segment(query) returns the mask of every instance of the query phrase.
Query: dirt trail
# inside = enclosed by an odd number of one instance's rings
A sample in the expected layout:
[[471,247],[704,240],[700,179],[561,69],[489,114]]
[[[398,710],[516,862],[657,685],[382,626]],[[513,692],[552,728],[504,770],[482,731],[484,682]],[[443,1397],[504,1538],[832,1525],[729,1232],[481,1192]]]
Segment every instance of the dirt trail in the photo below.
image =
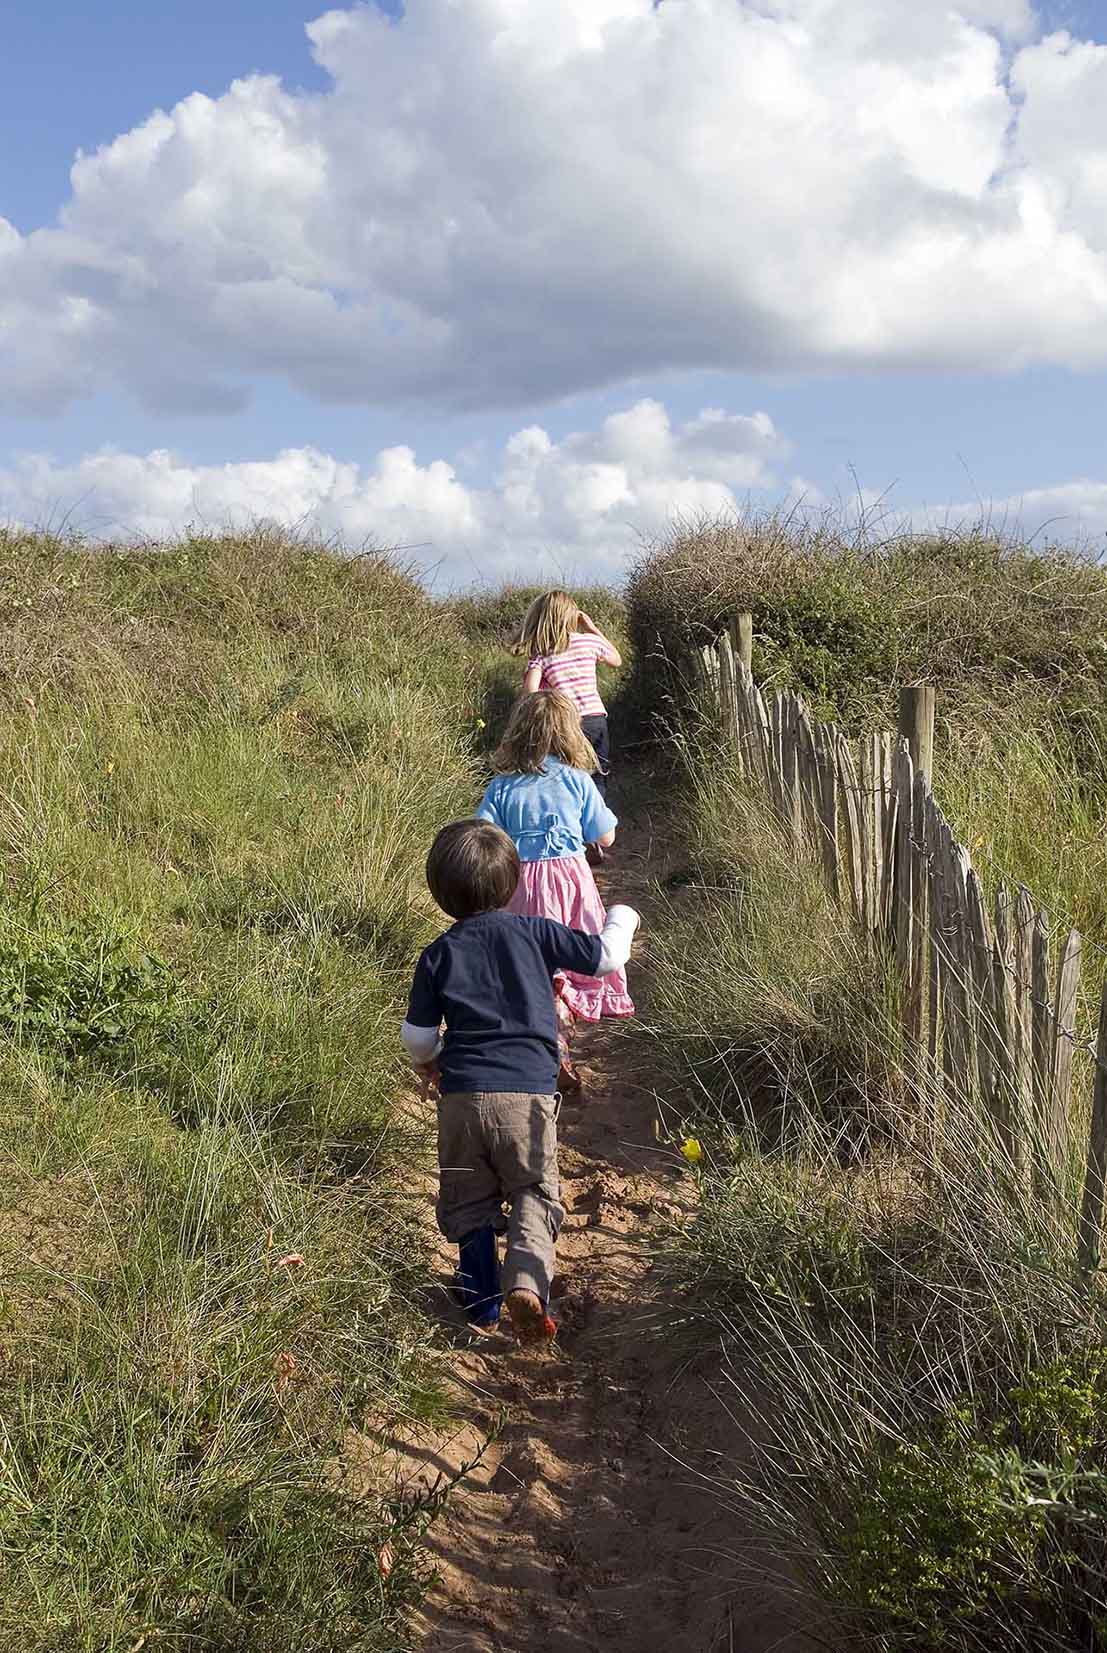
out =
[[[582,1033],[576,1046],[586,1080],[586,1101],[565,1103],[560,1118],[562,1196],[567,1214],[559,1243],[554,1305],[561,1331],[550,1355],[520,1354],[506,1335],[474,1337],[457,1316],[452,1374],[458,1390],[457,1428],[448,1438],[410,1442],[402,1459],[402,1474],[413,1489],[472,1460],[500,1417],[503,1430],[432,1528],[428,1542],[439,1575],[414,1627],[412,1647],[420,1653],[696,1653],[799,1653],[807,1644],[792,1630],[770,1588],[734,1599],[732,1560],[743,1538],[701,1474],[741,1453],[741,1437],[702,1377],[680,1366],[654,1311],[647,1314],[649,1256],[634,1241],[658,1207],[679,1205],[689,1189],[679,1156],[654,1140],[654,1107],[639,1041],[602,1027]],[[655,862],[650,821],[643,816],[622,832],[616,856],[600,876],[606,898],[642,903]],[[632,989],[641,1006],[649,987],[632,965]],[[442,1247],[443,1281],[455,1257]]]

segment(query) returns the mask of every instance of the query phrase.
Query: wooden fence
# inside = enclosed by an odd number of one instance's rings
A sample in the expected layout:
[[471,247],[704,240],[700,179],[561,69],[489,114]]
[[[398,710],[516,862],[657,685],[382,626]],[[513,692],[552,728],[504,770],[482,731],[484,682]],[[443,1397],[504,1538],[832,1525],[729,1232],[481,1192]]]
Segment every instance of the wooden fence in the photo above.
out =
[[917,1093],[934,1126],[939,1109],[971,1109],[991,1126],[1012,1170],[1038,1195],[1064,1185],[1074,1161],[1084,1170],[1078,1258],[1085,1270],[1099,1267],[1107,1169],[1107,981],[1103,990],[1094,1065],[1089,1137],[1078,1141],[1086,1111],[1073,1105],[1074,1014],[1081,970],[1081,938],[1075,930],[1051,944],[1050,926],[1028,891],[1001,886],[989,904],[967,849],[959,841],[931,792],[934,690],[906,690],[901,698],[900,732],[851,741],[838,726],[812,720],[801,698],[787,689],[766,700],[751,675],[752,619],[740,614],[731,629],[696,660],[710,707],[744,771],[758,782],[798,846],[818,858],[829,890],[849,907],[869,946],[893,958],[901,981],[905,1046]]

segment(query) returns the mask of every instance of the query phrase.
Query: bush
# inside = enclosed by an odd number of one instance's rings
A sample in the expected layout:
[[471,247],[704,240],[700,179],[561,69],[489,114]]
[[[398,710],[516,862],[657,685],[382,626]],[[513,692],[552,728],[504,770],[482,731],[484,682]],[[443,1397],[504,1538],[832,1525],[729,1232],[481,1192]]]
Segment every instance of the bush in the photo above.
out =
[[1101,705],[1107,681],[1107,573],[1087,556],[1055,549],[1037,550],[981,532],[899,535],[879,544],[846,531],[830,517],[802,519],[794,515],[743,522],[720,520],[683,528],[641,558],[628,581],[627,600],[638,699],[650,716],[666,718],[684,698],[692,650],[711,641],[738,611],[754,616],[754,674],[764,686],[797,688],[819,712],[855,728],[894,717],[894,690],[900,682],[934,681],[944,689],[975,682],[994,692],[1030,681],[1076,707]]
[[977,1397],[952,1406],[911,1443],[881,1444],[850,1480],[832,1489],[830,1506],[838,1512],[829,1525],[844,1603],[895,1653],[920,1653],[935,1646],[1007,1645],[1030,1649],[1082,1649],[1107,1647],[1107,1512],[1103,1498],[1107,1435],[1103,1424],[1107,1351],[1099,1344],[1030,1370],[990,1413]]

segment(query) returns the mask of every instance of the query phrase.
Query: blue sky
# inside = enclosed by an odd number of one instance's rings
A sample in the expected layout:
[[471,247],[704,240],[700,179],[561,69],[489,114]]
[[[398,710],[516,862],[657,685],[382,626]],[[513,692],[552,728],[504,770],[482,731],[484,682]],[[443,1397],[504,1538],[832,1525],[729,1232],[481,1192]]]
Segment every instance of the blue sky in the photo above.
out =
[[253,72],[279,75],[291,85],[320,90],[328,83],[311,58],[303,25],[313,8],[295,0],[188,0],[188,4],[126,4],[103,0],[92,6],[79,0],[42,0],[42,4],[12,6],[5,18],[5,57],[0,67],[0,208],[23,231],[48,223],[68,193],[68,173],[78,149],[92,150],[140,122],[156,107],[168,108],[197,89],[217,97],[234,78]]
[[[896,506],[941,508],[970,500],[1009,502],[1030,492],[1069,488],[1088,483],[1094,487],[1087,503],[1081,495],[1077,521],[1082,531],[1098,536],[1107,524],[1107,503],[1100,523],[1098,490],[1107,480],[1100,430],[1107,379],[1102,352],[1082,346],[1081,339],[1095,334],[1070,286],[1048,300],[1048,325],[1058,340],[1032,349],[1029,364],[1020,363],[1020,337],[1033,344],[1043,327],[1030,308],[1021,335],[1016,317],[988,362],[998,371],[985,371],[973,358],[970,324],[960,337],[958,306],[954,300],[944,335],[940,316],[929,330],[919,322],[919,288],[908,288],[886,337],[877,347],[855,345],[853,322],[835,322],[846,343],[824,343],[831,326],[824,317],[809,317],[827,272],[820,267],[806,207],[800,199],[795,234],[811,241],[815,255],[810,274],[814,300],[797,285],[795,337],[788,316],[773,321],[778,331],[765,360],[756,339],[745,343],[751,323],[737,316],[734,341],[721,351],[721,371],[706,371],[711,355],[710,316],[705,313],[700,337],[659,349],[658,337],[674,324],[671,316],[655,311],[649,291],[642,298],[641,330],[636,336],[630,300],[625,307],[611,282],[593,307],[585,286],[570,274],[558,299],[555,329],[568,342],[564,351],[536,352],[536,363],[519,376],[513,371],[511,342],[503,346],[506,366],[496,369],[501,342],[496,335],[495,296],[502,266],[505,227],[498,225],[498,259],[469,277],[465,300],[472,312],[446,317],[465,342],[466,362],[435,371],[435,387],[423,392],[419,370],[378,392],[382,360],[388,377],[388,352],[367,357],[364,395],[343,380],[336,400],[329,387],[341,380],[341,347],[329,380],[321,386],[303,368],[304,347],[290,348],[287,369],[278,349],[252,343],[247,366],[236,355],[235,341],[213,344],[203,374],[252,388],[248,406],[222,413],[189,392],[188,411],[180,411],[181,398],[152,387],[160,345],[158,326],[173,328],[175,296],[166,293],[157,324],[144,319],[141,346],[143,365],[120,377],[111,358],[57,368],[65,390],[37,392],[35,362],[20,370],[27,392],[0,403],[0,516],[25,514],[26,479],[3,467],[28,450],[48,457],[58,488],[50,503],[64,512],[72,502],[66,495],[84,458],[107,446],[126,454],[140,455],[165,447],[197,470],[268,461],[281,449],[316,449],[338,461],[370,469],[381,450],[410,446],[420,468],[442,459],[455,466],[463,486],[477,491],[493,489],[503,466],[504,442],[523,426],[540,425],[558,452],[556,473],[548,459],[537,483],[532,468],[528,483],[543,500],[537,514],[547,543],[578,549],[572,526],[566,528],[553,493],[573,467],[611,465],[612,442],[603,434],[605,419],[644,400],[663,405],[675,436],[668,464],[639,487],[629,483],[619,530],[635,522],[639,499],[647,527],[657,522],[658,491],[671,471],[676,509],[701,496],[675,491],[706,452],[693,426],[701,409],[715,406],[738,418],[762,411],[771,419],[777,437],[741,454],[728,472],[706,469],[701,498],[710,506],[723,485],[737,501],[754,494],[766,501],[798,485],[828,497],[853,492],[854,474],[875,494],[892,487]],[[155,8],[106,2],[92,8],[64,0],[37,7],[21,6],[6,20],[6,51],[0,67],[0,212],[22,237],[54,224],[70,195],[70,169],[78,149],[89,154],[142,124],[155,109],[168,110],[195,91],[219,101],[234,79],[255,74],[278,75],[299,110],[315,99],[335,105],[333,76],[315,62],[303,26],[316,13],[298,0],[240,0],[230,5],[198,0]],[[422,93],[425,78],[444,69],[435,59],[437,19],[443,0],[419,0],[406,18],[393,21],[394,34],[412,37],[392,66],[380,66],[385,49],[364,16],[327,48],[333,62],[352,65],[343,93],[346,122],[364,95],[367,115],[376,108],[373,76],[379,74],[392,86],[406,74]],[[427,121],[442,121],[450,136],[441,164],[448,167],[473,133],[473,158],[467,162],[461,186],[472,188],[482,216],[494,211],[498,184],[484,168],[501,166],[501,152],[480,125],[481,111],[461,103],[441,115],[441,95],[426,98]],[[1054,27],[1066,27],[1083,42],[1107,41],[1107,5],[1066,3],[1037,8],[1030,31],[1019,29],[1003,43],[1008,56]],[[1058,206],[1058,235],[1084,234],[1094,255],[1100,255],[1107,202],[1080,200],[1078,179],[1070,207]],[[913,0],[871,0],[881,33],[879,49],[862,41],[859,53],[882,50],[902,11],[904,47],[896,40],[894,57],[911,71]],[[1059,202],[1059,163],[1048,141],[1048,117],[1061,127],[1065,102],[1047,83],[1041,95],[1043,112],[1033,133],[1037,149],[1029,164],[1050,168],[1050,190]],[[428,487],[420,471],[397,507],[393,501],[384,513],[384,537],[408,516],[421,533],[426,513],[413,489]],[[998,1],[965,7],[970,23],[1002,34],[1006,12],[1014,16],[1022,0]],[[490,521],[488,501],[479,499],[464,528],[466,566],[482,562],[481,523]],[[579,74],[590,74],[587,6],[580,0],[566,0],[565,31],[580,27],[582,39]],[[541,16],[549,0],[515,0],[518,13],[534,12],[533,49],[537,63],[551,49]],[[546,330],[547,298],[540,265],[532,280],[535,332]],[[475,64],[495,60],[499,46],[479,39],[476,0],[466,0],[473,5],[474,27],[469,34]],[[274,251],[266,249],[270,277],[280,286],[282,258],[295,263],[295,245],[284,242]],[[525,340],[528,294],[524,283],[506,293],[504,310],[519,306]],[[1107,77],[1094,82],[1103,66],[1088,59],[1088,96],[1098,108]],[[563,181],[567,217],[576,218],[574,194],[580,174],[567,167]],[[107,199],[128,214],[132,195],[122,174]],[[345,276],[306,279],[309,293],[322,288],[346,294]],[[582,556],[607,543],[593,522],[579,539]],[[710,290],[709,304],[719,303],[724,334],[729,326],[731,295]],[[589,370],[588,330],[595,336],[595,356],[605,359],[610,340],[611,366]],[[895,130],[893,140],[904,145],[908,165],[925,168],[929,163],[912,159],[911,136]],[[712,0],[721,28],[730,26],[724,7],[739,9],[739,0]],[[524,106],[519,115],[518,149],[525,153],[531,144]],[[680,272],[690,294],[705,289],[698,269]],[[481,386],[471,399],[456,387],[468,369]],[[966,128],[972,136],[983,129],[976,92]],[[1098,155],[1107,155],[1107,123],[1088,139]],[[173,333],[172,349],[181,349],[183,364],[172,371],[188,378],[190,352]],[[921,40],[917,50],[937,52],[934,62],[944,63],[948,45]],[[659,208],[660,233],[645,238],[647,257],[664,239],[663,208]],[[601,0],[613,12],[632,12],[635,0]],[[18,321],[8,336],[18,344],[35,330]],[[919,339],[901,351],[895,336],[897,326]],[[750,289],[773,292],[760,270],[754,270]],[[359,211],[373,217],[378,205],[372,197],[350,217],[355,229]],[[407,113],[396,114],[396,129],[410,140]],[[101,219],[91,220],[93,236],[114,233]],[[546,182],[547,212],[556,220],[558,205]],[[746,426],[728,426],[736,442],[746,442]],[[659,286],[668,278],[663,257],[655,267]],[[838,45],[832,38],[825,48],[839,68]],[[566,364],[581,334],[580,362]],[[576,448],[561,446],[573,432],[583,434]],[[256,368],[270,353],[277,363],[271,371]],[[501,541],[507,532],[501,514],[494,529]],[[1011,283],[1027,282],[1026,275],[1012,268]],[[0,323],[3,318],[3,268],[0,264]],[[342,269],[345,251],[335,254],[334,269]],[[720,106],[726,108],[726,85],[720,86]],[[587,261],[590,243],[584,238],[581,257]],[[857,0],[852,19],[870,0]],[[397,298],[407,299],[401,274]],[[0,368],[3,363],[4,335],[0,328]],[[1077,319],[1066,326],[1065,305]],[[157,201],[141,221],[148,227]],[[848,243],[838,256],[853,259]],[[124,248],[128,256],[136,244],[131,237]],[[542,231],[527,225],[527,239]],[[203,186],[203,160],[196,163]],[[925,63],[917,84],[926,83]],[[584,233],[574,221],[570,234]],[[450,534],[463,534],[455,521]],[[372,304],[382,303],[375,287]]]

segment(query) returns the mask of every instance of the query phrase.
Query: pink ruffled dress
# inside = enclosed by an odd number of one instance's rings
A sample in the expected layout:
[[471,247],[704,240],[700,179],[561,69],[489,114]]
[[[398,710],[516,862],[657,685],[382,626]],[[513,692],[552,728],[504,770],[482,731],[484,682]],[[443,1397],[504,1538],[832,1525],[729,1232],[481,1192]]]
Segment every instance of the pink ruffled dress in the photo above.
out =
[[[507,910],[520,915],[544,917],[592,934],[600,934],[607,916],[583,847],[614,830],[617,822],[589,775],[549,757],[540,774],[501,775],[493,778],[476,813],[504,829],[515,841],[521,860],[520,880]],[[623,968],[599,978],[560,971],[553,982],[561,1004],[576,1017],[591,1023],[605,1017],[629,1017],[635,1013]]]

